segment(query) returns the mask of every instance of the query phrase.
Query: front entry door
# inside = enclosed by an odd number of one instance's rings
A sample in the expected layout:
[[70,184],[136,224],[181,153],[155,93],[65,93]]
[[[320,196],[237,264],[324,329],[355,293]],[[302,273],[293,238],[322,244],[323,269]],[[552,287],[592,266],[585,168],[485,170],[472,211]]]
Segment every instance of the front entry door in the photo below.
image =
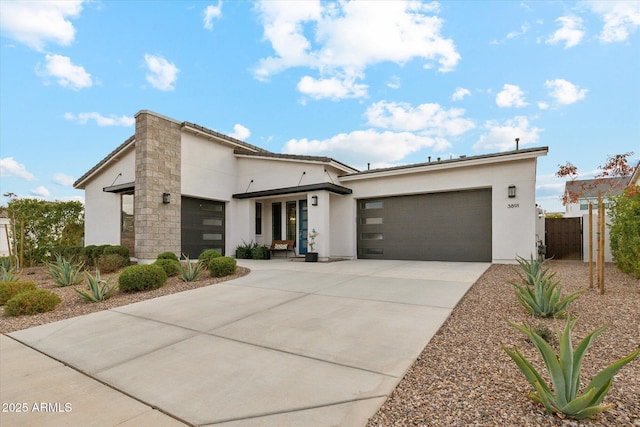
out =
[[307,254],[308,225],[308,217],[307,200],[300,200],[299,203],[299,254]]

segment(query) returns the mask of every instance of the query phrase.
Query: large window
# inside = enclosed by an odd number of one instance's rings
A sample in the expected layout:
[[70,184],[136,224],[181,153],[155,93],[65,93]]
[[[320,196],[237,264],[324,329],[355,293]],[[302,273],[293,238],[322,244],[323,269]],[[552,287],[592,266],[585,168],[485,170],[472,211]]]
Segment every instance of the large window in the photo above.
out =
[[135,256],[135,239],[134,216],[134,193],[123,193],[121,196],[121,238],[120,236],[121,245],[128,248],[131,256]]
[[272,235],[274,240],[278,240],[282,239],[282,206],[281,202],[277,202],[272,204]]
[[261,235],[262,233],[262,203],[256,201],[255,206],[255,234],[257,235]]

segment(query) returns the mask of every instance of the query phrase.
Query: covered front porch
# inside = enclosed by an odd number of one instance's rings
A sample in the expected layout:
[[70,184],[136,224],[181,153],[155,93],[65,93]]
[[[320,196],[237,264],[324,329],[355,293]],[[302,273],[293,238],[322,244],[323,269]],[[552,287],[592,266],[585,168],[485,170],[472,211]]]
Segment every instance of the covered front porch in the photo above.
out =
[[[342,221],[349,220],[343,209],[352,202],[347,195],[351,194],[351,189],[331,183],[316,184],[243,193],[233,195],[238,207],[237,212],[247,220],[245,221],[238,220],[237,224],[244,224],[238,234],[242,236],[240,240],[244,242],[253,241],[261,245],[270,246],[274,240],[290,240],[294,242],[294,255],[299,258],[310,252],[317,252],[319,261],[326,261],[334,257],[352,258],[350,247],[353,239],[342,232]],[[315,239],[308,238],[315,229]],[[245,226],[252,223],[252,227]]]

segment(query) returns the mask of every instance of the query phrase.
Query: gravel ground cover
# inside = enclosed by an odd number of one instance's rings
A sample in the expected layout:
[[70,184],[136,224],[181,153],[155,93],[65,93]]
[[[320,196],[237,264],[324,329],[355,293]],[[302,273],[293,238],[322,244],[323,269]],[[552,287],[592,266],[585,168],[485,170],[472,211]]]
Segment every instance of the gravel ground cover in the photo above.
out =
[[[36,315],[9,317],[4,316],[4,307],[0,307],[0,333],[7,333],[94,312],[113,308],[161,296],[198,288],[215,284],[243,276],[249,273],[249,269],[237,266],[236,274],[220,278],[211,278],[208,271],[203,271],[198,281],[192,282],[183,282],[176,276],[169,278],[164,286],[158,289],[144,292],[124,293],[117,289],[108,300],[95,303],[86,302],[70,287],[57,287],[51,279],[47,267],[36,267],[26,268],[21,275],[21,281],[34,281],[40,288],[53,291],[63,300],[53,311]],[[101,275],[104,280],[113,276],[112,283],[117,284],[117,277],[118,273]],[[84,281],[78,288],[87,286]]]
[[[612,387],[603,403],[614,404],[615,408],[597,416],[592,420],[570,420],[547,414],[543,408],[529,399],[528,395],[533,389],[514,363],[502,349],[502,345],[512,348],[516,345],[538,370],[546,371],[538,352],[522,333],[507,324],[507,319],[515,323],[544,324],[555,332],[566,324],[562,319],[533,319],[516,300],[513,287],[507,282],[518,278],[515,266],[493,265],[467,293],[379,411],[369,421],[368,426],[632,426],[640,426],[640,360],[636,359],[616,374]],[[582,369],[583,387],[602,368],[640,347],[640,281],[616,271],[613,265],[606,265],[605,295],[600,295],[596,288],[589,289],[588,263],[580,262],[552,261],[551,268],[561,280],[564,294],[579,289],[587,290],[569,306],[568,315],[580,318],[573,331],[573,347],[585,336],[602,325],[610,325],[595,341],[585,356]],[[557,339],[553,345],[557,352]]]

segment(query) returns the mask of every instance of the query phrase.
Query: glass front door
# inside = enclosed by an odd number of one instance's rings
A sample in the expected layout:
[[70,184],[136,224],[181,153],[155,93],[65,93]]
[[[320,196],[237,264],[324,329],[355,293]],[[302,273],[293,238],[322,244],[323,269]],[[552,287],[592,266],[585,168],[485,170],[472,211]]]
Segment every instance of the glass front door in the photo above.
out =
[[307,254],[308,225],[308,219],[307,200],[299,200],[299,219],[300,217],[299,226],[299,254]]

